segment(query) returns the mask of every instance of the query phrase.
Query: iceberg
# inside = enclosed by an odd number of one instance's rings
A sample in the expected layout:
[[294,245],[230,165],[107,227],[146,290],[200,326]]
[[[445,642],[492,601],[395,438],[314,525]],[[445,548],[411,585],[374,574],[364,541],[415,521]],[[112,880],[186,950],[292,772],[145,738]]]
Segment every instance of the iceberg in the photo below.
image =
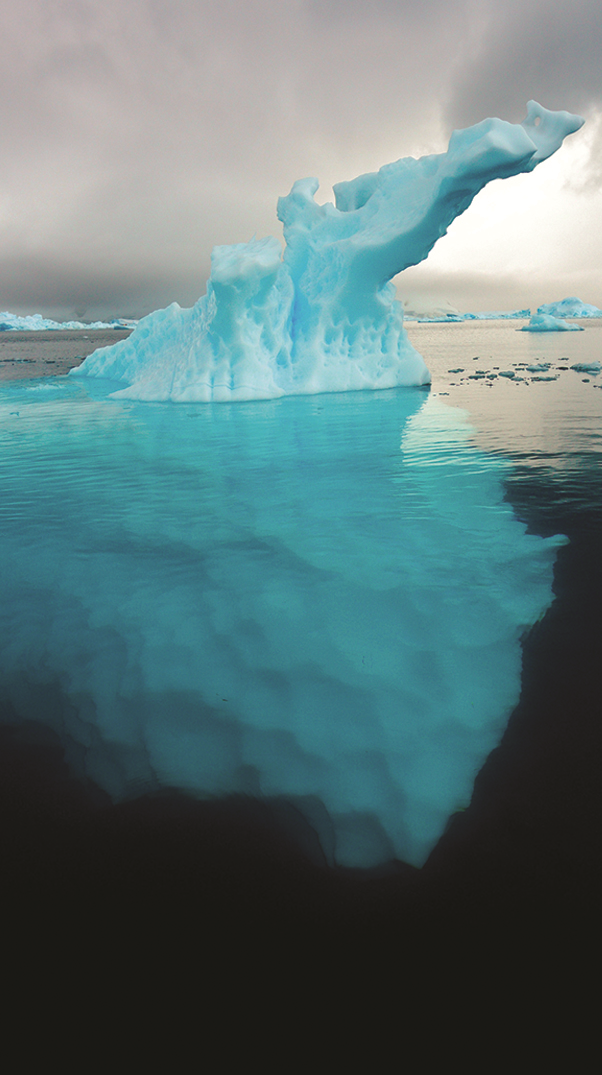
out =
[[532,316],[528,324],[522,327],[519,331],[532,332],[553,332],[576,331],[583,331],[582,326],[571,324],[561,318],[548,314],[538,313]]
[[108,379],[114,383],[113,398],[153,401],[226,402],[275,398],[282,396],[429,384],[430,378],[424,361],[410,343],[403,326],[403,310],[391,279],[402,271],[424,260],[436,242],[489,181],[531,171],[559,148],[566,136],[582,127],[583,119],[565,112],[551,112],[530,100],[525,121],[516,125],[493,117],[452,135],[446,152],[417,159],[407,157],[334,187],[335,203],[318,204],[314,198],[320,182],[315,178],[300,179],[278,203],[278,216],[284,228],[285,251],[274,237],[214,249],[206,292],[190,310],[174,304],[143,319],[128,340],[93,353],[72,375],[76,377]]
[[602,310],[595,306],[590,304],[584,303],[579,299],[575,297],[570,297],[560,301],[548,304],[544,304],[538,307],[537,314],[550,315],[559,318],[573,317],[574,318],[597,318],[602,317]]
[[376,867],[397,858],[421,866],[442,833],[451,813],[468,805],[476,773],[501,736],[520,691],[522,635],[550,606],[554,559],[565,538],[532,535],[510,509],[503,485],[511,464],[477,447],[467,417],[421,389],[430,380],[424,362],[407,340],[391,276],[421,259],[488,180],[531,170],[582,124],[579,117],[547,112],[531,101],[524,125],[490,120],[452,136],[447,154],[399,162],[335,188],[336,206],[315,203],[316,180],[302,180],[279,204],[287,250],[271,238],[214,250],[207,293],[190,311],[174,306],[143,319],[126,342],[96,352],[70,377],[0,385],[0,701],[18,720],[45,719],[60,735],[71,771],[105,789],[114,802],[174,786],[201,799],[236,794],[291,802],[317,834],[325,861],[351,867]]

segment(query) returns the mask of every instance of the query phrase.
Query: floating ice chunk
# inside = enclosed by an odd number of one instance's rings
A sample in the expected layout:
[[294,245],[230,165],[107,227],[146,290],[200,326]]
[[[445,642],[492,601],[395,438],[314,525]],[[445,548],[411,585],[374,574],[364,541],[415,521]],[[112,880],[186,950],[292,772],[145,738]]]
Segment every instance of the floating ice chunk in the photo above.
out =
[[582,331],[582,326],[571,324],[564,320],[549,314],[538,313],[532,316],[528,325],[523,326],[519,331],[532,332],[549,332]]
[[598,360],[590,363],[578,363],[571,365],[570,369],[577,372],[596,374],[602,371],[602,365]]
[[409,342],[403,326],[403,311],[391,282],[395,275],[425,259],[437,240],[489,181],[529,171],[558,148],[566,136],[580,128],[584,120],[564,112],[549,112],[531,100],[523,125],[492,118],[452,134],[447,152],[418,159],[405,158],[334,187],[335,205],[316,203],[317,178],[297,180],[289,194],[278,201],[278,216],[284,227],[284,259],[274,238],[214,250],[207,292],[190,311],[174,306],[146,317],[127,341],[94,353],[71,375],[106,378],[118,382],[114,397],[144,400],[227,401],[428,384],[431,378],[422,359]]
[[404,319],[422,321],[438,320],[449,321],[462,320],[464,315],[447,301],[439,302],[415,296],[410,299],[404,299],[403,308]]

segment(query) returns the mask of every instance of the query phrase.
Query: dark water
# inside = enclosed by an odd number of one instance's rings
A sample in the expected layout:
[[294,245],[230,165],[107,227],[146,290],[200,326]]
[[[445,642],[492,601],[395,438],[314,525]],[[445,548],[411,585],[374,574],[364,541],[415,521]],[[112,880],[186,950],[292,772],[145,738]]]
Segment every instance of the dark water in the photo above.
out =
[[[409,325],[409,334],[434,374],[432,392],[468,412],[478,446],[513,460],[506,482],[507,500],[534,534],[566,534],[571,541],[557,553],[553,606],[523,640],[522,693],[503,739],[479,773],[469,808],[451,817],[448,829],[421,871],[400,863],[381,874],[327,869],[316,862],[310,829],[287,805],[236,797],[224,803],[201,804],[169,792],[110,808],[103,792],[84,788],[69,776],[58,741],[41,723],[0,729],[4,893],[23,954],[106,969],[126,952],[133,982],[190,989],[185,969],[251,998],[255,968],[262,966],[288,989],[311,968],[310,988],[317,997],[351,988],[359,1005],[382,995],[404,998],[409,980],[427,1004],[449,984],[448,1003],[454,1002],[454,974],[467,959],[489,985],[512,952],[519,980],[524,963],[557,970],[560,959],[574,958],[576,967],[596,942],[601,885],[602,787],[602,708],[599,685],[602,645],[602,375],[570,370],[571,365],[602,360],[602,324],[590,322],[582,333],[543,335],[519,333],[515,321],[459,325]],[[34,341],[36,373],[49,358],[69,364],[55,333],[50,341]],[[57,702],[43,695],[41,711]],[[529,371],[528,365],[549,365],[549,370]],[[390,986],[390,968],[395,967],[397,984]]]

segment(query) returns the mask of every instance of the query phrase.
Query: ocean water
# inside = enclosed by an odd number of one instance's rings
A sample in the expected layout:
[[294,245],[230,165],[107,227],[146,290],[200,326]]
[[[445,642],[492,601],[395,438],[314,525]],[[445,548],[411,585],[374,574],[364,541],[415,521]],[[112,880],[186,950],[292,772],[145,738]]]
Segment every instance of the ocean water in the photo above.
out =
[[[212,407],[117,404],[103,399],[103,389],[52,377],[13,380],[0,386],[1,448],[2,678],[6,756],[23,777],[10,803],[35,802],[25,813],[52,843],[66,816],[79,852],[83,816],[98,852],[97,824],[118,825],[123,848],[145,827],[165,832],[174,802],[162,813],[160,787],[198,794],[198,772],[211,802],[203,815],[199,876],[206,882],[203,856],[213,863],[215,831],[232,851],[221,871],[229,886],[238,856],[262,893],[296,846],[304,861],[374,866],[390,861],[423,863],[420,892],[495,893],[537,893],[562,879],[596,892],[601,811],[599,666],[602,595],[601,375],[570,369],[602,358],[602,324],[588,322],[583,333],[537,335],[519,332],[516,322],[408,325],[409,336],[432,370],[432,389],[334,395]],[[266,836],[252,866],[235,833],[248,833],[249,817]],[[33,860],[48,861],[28,827]],[[229,794],[227,831],[218,801]],[[195,721],[202,695],[202,746]],[[49,829],[49,802],[62,804]],[[399,730],[399,706],[411,715]]]

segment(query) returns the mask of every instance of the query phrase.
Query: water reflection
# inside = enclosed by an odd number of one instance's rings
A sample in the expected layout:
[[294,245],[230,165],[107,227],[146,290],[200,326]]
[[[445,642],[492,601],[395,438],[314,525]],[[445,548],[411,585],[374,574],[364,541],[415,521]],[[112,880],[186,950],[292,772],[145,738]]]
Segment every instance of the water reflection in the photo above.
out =
[[[582,333],[530,334],[518,331],[516,322],[448,324],[408,324],[408,331],[413,343],[423,354],[433,377],[433,391],[452,404],[466,409],[475,430],[475,442],[484,448],[537,465],[568,466],[567,460],[580,452],[600,452],[602,445],[602,374],[580,373],[571,369],[571,365],[598,363],[602,358],[602,321],[581,321],[586,330]],[[550,373],[558,377],[553,381],[535,381],[526,367],[535,364],[550,365]],[[482,370],[493,378],[469,379],[475,369]],[[499,375],[504,371],[515,371],[522,380],[509,379]]]

